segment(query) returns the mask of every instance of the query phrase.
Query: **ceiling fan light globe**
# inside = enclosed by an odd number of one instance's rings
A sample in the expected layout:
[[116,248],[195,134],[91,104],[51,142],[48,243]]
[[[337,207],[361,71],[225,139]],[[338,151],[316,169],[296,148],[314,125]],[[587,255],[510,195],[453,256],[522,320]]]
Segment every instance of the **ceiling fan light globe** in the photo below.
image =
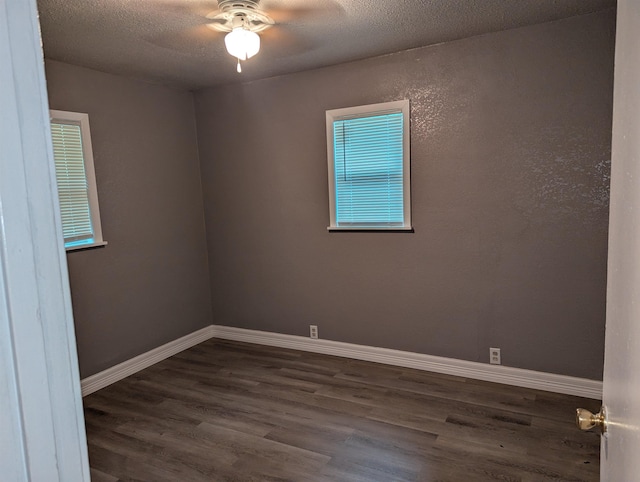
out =
[[241,60],[245,60],[252,57],[260,51],[260,38],[258,34],[242,27],[235,28],[225,36],[225,44],[229,54]]

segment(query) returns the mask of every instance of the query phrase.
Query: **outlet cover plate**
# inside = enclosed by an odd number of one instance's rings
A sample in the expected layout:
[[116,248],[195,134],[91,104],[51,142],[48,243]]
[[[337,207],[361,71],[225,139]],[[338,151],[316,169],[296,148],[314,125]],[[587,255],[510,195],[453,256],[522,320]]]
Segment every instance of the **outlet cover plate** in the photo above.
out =
[[490,364],[492,364],[501,365],[501,353],[500,348],[492,348],[494,347],[490,348]]

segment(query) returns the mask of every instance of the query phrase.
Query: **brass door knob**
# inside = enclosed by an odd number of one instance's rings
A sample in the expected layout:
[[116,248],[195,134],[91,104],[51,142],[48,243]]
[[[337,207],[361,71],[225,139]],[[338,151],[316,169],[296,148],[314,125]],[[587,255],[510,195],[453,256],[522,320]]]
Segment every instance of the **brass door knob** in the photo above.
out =
[[585,431],[593,429],[594,427],[598,427],[601,433],[605,433],[607,429],[607,425],[605,408],[603,406],[598,414],[593,414],[588,410],[580,408],[576,409],[576,424],[578,428]]

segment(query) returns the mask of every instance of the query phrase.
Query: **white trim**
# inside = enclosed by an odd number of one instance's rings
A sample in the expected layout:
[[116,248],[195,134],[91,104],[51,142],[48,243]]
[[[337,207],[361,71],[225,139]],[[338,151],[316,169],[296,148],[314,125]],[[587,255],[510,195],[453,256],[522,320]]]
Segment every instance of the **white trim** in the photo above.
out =
[[328,226],[327,229],[329,231],[396,231],[406,231],[410,232],[414,230],[412,226],[405,226],[407,227],[399,226],[379,226],[366,228],[364,227],[342,226]]
[[87,249],[101,247],[106,246],[109,244],[105,241],[100,242],[88,243],[87,244],[71,246],[70,247],[66,247],[66,252],[68,252]]
[[600,381],[510,367],[493,365],[482,363],[383,348],[367,346],[321,339],[312,339],[305,337],[231,327],[217,325],[213,325],[213,336],[217,338],[279,347],[343,357],[392,365],[498,383],[596,399],[600,400],[602,395],[602,382]]
[[88,395],[165,359],[211,338],[216,338],[324,354],[397,366],[528,388],[578,396],[600,400],[602,395],[602,382],[600,381],[510,367],[494,365],[390,349],[291,335],[217,325],[211,325],[200,330],[157,348],[82,380],[82,396]]
[[123,379],[135,373],[151,366],[167,358],[207,340],[213,337],[213,324],[197,331],[165,344],[133,358],[86,378],[82,380],[81,384],[83,397]]

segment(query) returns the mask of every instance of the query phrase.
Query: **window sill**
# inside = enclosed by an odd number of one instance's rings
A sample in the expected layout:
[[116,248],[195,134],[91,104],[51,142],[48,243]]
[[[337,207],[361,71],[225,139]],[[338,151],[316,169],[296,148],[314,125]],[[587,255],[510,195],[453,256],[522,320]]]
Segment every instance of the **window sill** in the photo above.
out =
[[326,231],[333,232],[384,232],[407,233],[414,233],[414,229],[411,227],[351,227],[339,227],[329,226]]
[[67,247],[65,249],[67,252],[83,250],[97,248],[106,246],[108,243],[105,241],[99,241],[101,242],[97,242],[79,245]]

